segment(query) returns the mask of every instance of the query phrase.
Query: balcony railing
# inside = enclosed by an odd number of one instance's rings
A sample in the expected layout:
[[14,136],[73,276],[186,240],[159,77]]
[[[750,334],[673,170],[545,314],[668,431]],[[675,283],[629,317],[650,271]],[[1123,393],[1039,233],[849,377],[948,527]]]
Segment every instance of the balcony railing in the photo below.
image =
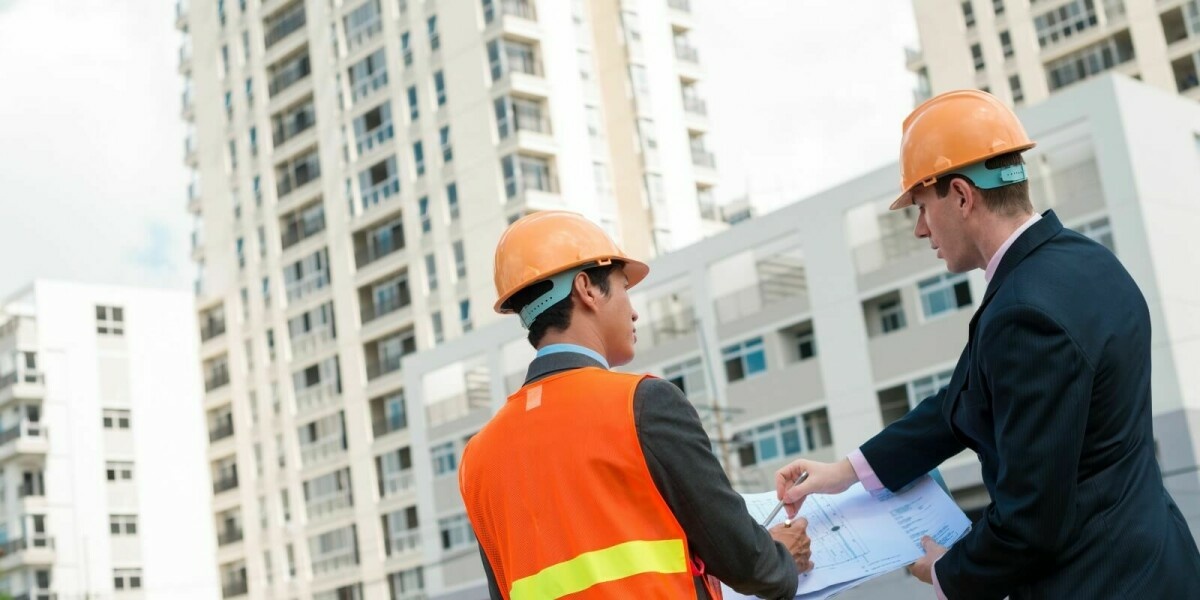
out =
[[327,381],[302,389],[298,389],[295,393],[297,412],[305,412],[317,409],[330,404],[340,396],[338,381]]
[[311,72],[310,58],[306,55],[299,59],[291,62],[284,68],[274,73],[270,80],[268,89],[269,95],[273,97],[290,87],[294,84],[308,76]]
[[14,539],[0,544],[0,558],[18,554],[30,549],[52,549],[55,547],[54,538],[43,533],[41,534],[33,534],[30,539],[20,538]]
[[681,43],[675,43],[675,54],[678,59],[685,62],[694,63],[698,63],[699,61],[697,49],[687,44]]
[[334,514],[335,513],[353,507],[353,496],[349,489],[335,495],[318,498],[307,501],[306,506],[307,514],[309,519],[315,519]]
[[31,484],[27,483],[22,483],[18,488],[18,498],[37,497],[44,497],[45,493],[44,486],[36,483]]
[[693,165],[711,168],[715,168],[715,159],[712,153],[704,149],[693,148],[691,151]]
[[292,33],[303,27],[306,23],[306,15],[304,2],[299,2],[294,8],[289,9],[287,13],[274,20],[268,25],[267,30],[264,34],[264,46],[268,48],[287,37]]
[[240,527],[236,529],[226,529],[219,532],[218,537],[218,542],[219,546],[223,546],[238,542],[243,540],[243,531]]
[[289,222],[281,238],[281,245],[282,249],[286,249],[304,240],[314,236],[324,231],[326,227],[325,217],[322,212],[319,216],[310,220],[296,221]]
[[247,581],[237,581],[235,582],[227,582],[222,585],[222,597],[227,599],[230,598],[246,595],[248,591]]
[[58,600],[58,597],[56,593],[45,589],[37,588],[31,588],[29,591],[24,593],[13,596],[13,600]]
[[359,26],[353,31],[347,31],[347,50],[353,50],[359,47],[379,34],[382,30],[382,19],[377,14],[375,18]]
[[389,121],[380,125],[373,130],[364,134],[364,138],[356,142],[356,152],[361,155],[377,146],[382,146],[384,142],[391,140],[394,136],[393,124]]
[[384,474],[382,484],[382,497],[389,497],[413,489],[415,483],[415,479],[411,468],[397,472]]
[[376,439],[394,432],[407,428],[407,419],[403,414],[390,417],[381,418],[373,421],[373,433]]
[[292,191],[310,182],[317,180],[321,175],[320,163],[316,153],[312,153],[304,162],[293,165],[290,169],[285,170],[277,183],[278,195],[281,199]]
[[226,330],[226,325],[224,319],[217,320],[207,320],[201,327],[201,341],[206,342],[211,339],[224,334]]
[[389,538],[389,549],[392,556],[408,552],[419,551],[421,544],[421,536],[419,530],[410,530],[397,533],[392,533]]
[[688,113],[700,115],[707,115],[707,109],[706,102],[702,99],[691,97],[684,97],[684,107],[686,112]]
[[286,290],[288,301],[293,302],[328,286],[330,282],[329,271],[315,271],[299,280],[291,282],[286,285]]
[[306,467],[321,462],[333,459],[335,457],[346,454],[345,441],[341,436],[333,438],[319,441],[309,444],[301,444],[300,451],[302,465]]
[[387,70],[381,70],[370,77],[361,81],[354,82],[351,96],[352,102],[357,102],[369,96],[375,91],[387,85],[388,81]]
[[279,146],[315,125],[315,110],[311,103],[300,110],[289,114],[282,121],[276,121],[272,131],[272,137],[275,147]]
[[390,238],[390,242],[384,243],[379,243],[369,242],[360,246],[356,252],[356,267],[361,268],[373,262],[391,254],[405,249],[406,245],[403,236],[402,230],[399,230],[394,238]]
[[226,491],[234,489],[238,487],[238,477],[235,475],[221,477],[215,481],[213,486],[214,494],[219,494]]
[[392,175],[389,179],[373,185],[366,189],[362,190],[361,199],[361,203],[364,210],[379,204],[388,198],[399,193],[400,189],[400,183],[398,175]]
[[291,343],[293,358],[298,358],[310,355],[336,338],[335,331],[332,326],[328,326],[317,329],[310,330],[307,334],[293,338]]
[[205,391],[210,392],[229,384],[230,380],[227,367],[223,366],[209,372],[205,379]]
[[691,7],[690,0],[668,0],[668,7],[685,12],[691,12]]
[[411,305],[411,299],[408,293],[400,295],[387,297],[381,301],[363,305],[361,313],[361,322],[364,324],[383,316]]
[[232,436],[234,433],[234,426],[231,418],[230,418],[219,424],[214,428],[210,429],[210,444]]
[[38,422],[26,420],[22,420],[20,423],[0,433],[0,447],[21,438],[32,438],[45,439],[47,436],[46,426]]
[[27,368],[23,368],[19,370],[7,373],[0,377],[0,390],[6,389],[20,382],[30,384],[37,384],[43,382],[43,376],[39,371]]

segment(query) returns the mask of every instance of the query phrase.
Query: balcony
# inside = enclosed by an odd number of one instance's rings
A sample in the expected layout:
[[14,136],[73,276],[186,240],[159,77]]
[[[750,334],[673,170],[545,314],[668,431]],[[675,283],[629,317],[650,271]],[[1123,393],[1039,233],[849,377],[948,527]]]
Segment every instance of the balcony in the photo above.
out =
[[368,78],[360,81],[353,82],[351,89],[351,103],[356,103],[370,96],[376,91],[386,86],[388,82],[388,75],[386,70],[381,70]]
[[311,72],[311,65],[307,53],[298,59],[290,61],[286,66],[273,73],[269,81],[268,89],[270,97],[275,97],[296,83],[309,76]]
[[264,21],[264,46],[269,49],[277,43],[288,37],[293,33],[303,28],[306,23],[305,3],[301,1],[281,12],[270,16]]
[[291,342],[292,356],[294,360],[298,360],[312,356],[335,340],[336,336],[335,330],[333,326],[328,326],[317,329],[310,330],[308,333],[294,337]]
[[286,291],[288,302],[295,302],[317,291],[328,287],[330,282],[329,271],[314,271],[297,281],[289,282],[286,286]]
[[0,405],[3,405],[14,399],[42,399],[45,395],[43,375],[37,370],[22,366],[16,370],[0,376]]
[[307,515],[310,520],[314,520],[328,517],[353,507],[353,497],[350,489],[340,491],[336,494],[314,499],[306,500],[306,509]]
[[205,375],[205,393],[213,391],[228,385],[230,381],[228,369],[226,366],[222,366]]
[[407,420],[402,414],[391,417],[378,418],[373,421],[373,433],[375,440],[380,438],[407,428]]
[[701,148],[692,148],[691,151],[692,163],[696,166],[703,167],[711,169],[715,168],[715,158],[713,154],[705,149]]
[[209,430],[209,435],[210,443],[214,443],[233,436],[234,432],[234,428],[231,416],[222,420],[222,422]]
[[388,540],[388,556],[394,556],[410,552],[415,552],[421,550],[421,536],[419,530],[415,529],[390,534]]
[[924,66],[924,57],[923,53],[920,49],[906,46],[904,48],[906,63],[906,68],[910,71],[916,71],[920,69]]
[[190,89],[187,89],[181,93],[181,118],[189,122],[194,121],[194,100],[193,95]]
[[0,433],[0,462],[19,456],[44,456],[48,450],[48,444],[46,426],[38,422],[23,419],[20,423]]
[[179,31],[187,32],[189,27],[189,3],[185,0],[177,0],[175,4],[175,13],[176,17],[175,26]]
[[192,69],[192,53],[190,43],[186,43],[179,48],[179,60],[178,71],[180,75],[190,76]]
[[296,412],[302,414],[331,405],[340,397],[340,384],[336,381],[326,381],[306,388],[295,390]]
[[472,414],[490,414],[491,408],[490,390],[486,388],[477,388],[426,406],[427,426],[431,428],[446,423],[467,417]]
[[703,133],[708,130],[707,106],[705,101],[699,98],[692,96],[685,96],[683,99],[685,123],[689,130],[693,132]]
[[[801,312],[807,308],[808,291],[805,271],[802,266],[781,265],[778,271],[765,271],[760,264],[758,282],[717,298],[714,301],[715,312],[719,322],[723,325],[749,317],[762,314],[765,309],[786,304],[784,310]],[[793,300],[799,300],[800,304],[788,303]]]
[[218,546],[225,546],[242,541],[243,539],[243,530],[240,528],[225,528],[218,533]]
[[213,487],[214,494],[219,494],[226,491],[232,490],[237,488],[239,484],[237,475],[236,474],[221,477],[214,482]]
[[247,582],[243,580],[244,581],[227,582],[222,585],[222,598],[227,599],[246,595],[248,591]]
[[362,307],[360,316],[362,324],[366,324],[386,315],[407,307],[411,305],[411,297],[406,281],[400,284],[395,294],[377,298],[373,297],[368,290],[360,295]]
[[394,138],[394,129],[391,120],[381,124],[373,130],[366,133],[362,139],[356,141],[356,153],[361,156],[377,147],[382,147],[384,143]]
[[58,600],[57,594],[47,589],[39,588],[30,588],[30,590],[24,593],[13,596],[13,600]]
[[0,544],[0,572],[9,572],[14,569],[23,566],[46,566],[54,564],[55,554],[54,538],[44,534],[33,534],[29,539],[19,538]]
[[[189,135],[185,138],[185,155],[184,153],[185,164],[193,168],[198,167],[198,148],[193,136]],[[194,198],[198,200],[198,193]]]
[[226,330],[225,320],[223,319],[211,319],[203,323],[200,328],[200,334],[202,343],[224,334]]
[[381,16],[377,12],[375,17],[357,27],[352,31],[347,31],[346,36],[347,50],[351,52],[360,47],[381,33],[383,28]]
[[382,203],[389,198],[400,193],[400,182],[398,174],[393,174],[387,179],[381,182],[375,183],[369,187],[361,191],[360,203],[364,212]]
[[411,469],[407,469],[396,472],[384,474],[381,483],[381,497],[388,498],[415,489],[415,477]]
[[498,4],[500,16],[510,16],[532,21],[537,21],[537,16],[533,4],[530,0],[501,0],[497,3],[493,1],[484,2],[484,12],[485,22],[489,24],[492,23],[495,17],[494,12],[496,3]]
[[686,43],[676,42],[674,47],[675,49],[675,55],[677,59],[683,62],[695,64],[699,64],[698,50],[694,47]]
[[325,217],[323,211],[320,215],[311,219],[300,221],[289,221],[281,237],[281,249],[286,250],[306,239],[312,238],[324,231],[326,227]]
[[301,444],[300,448],[301,464],[306,467],[325,462],[347,455],[346,442],[343,436],[338,436],[332,438],[321,440],[308,444]]

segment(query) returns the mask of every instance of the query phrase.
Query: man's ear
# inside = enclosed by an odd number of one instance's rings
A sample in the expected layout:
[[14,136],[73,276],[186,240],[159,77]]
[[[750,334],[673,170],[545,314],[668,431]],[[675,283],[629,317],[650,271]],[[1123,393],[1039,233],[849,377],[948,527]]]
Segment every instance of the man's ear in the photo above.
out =
[[979,195],[980,191],[962,178],[956,178],[951,181],[950,188],[950,192],[954,196],[953,200],[962,217],[965,218],[975,209],[977,204],[980,199]]
[[586,273],[581,271],[572,279],[572,295],[576,297],[582,306],[594,310],[599,302],[601,295],[599,288],[595,286],[591,285],[590,278]]

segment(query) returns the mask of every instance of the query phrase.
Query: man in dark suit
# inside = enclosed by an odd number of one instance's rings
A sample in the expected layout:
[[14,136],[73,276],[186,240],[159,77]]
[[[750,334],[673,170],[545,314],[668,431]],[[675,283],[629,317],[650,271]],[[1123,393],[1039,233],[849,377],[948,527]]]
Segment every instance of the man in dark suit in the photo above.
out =
[[[859,480],[868,488],[897,490],[967,447],[978,454],[991,503],[969,533],[947,550],[927,538],[921,540],[927,555],[910,567],[918,578],[934,585],[938,598],[1200,598],[1200,553],[1180,512],[1164,487],[1155,456],[1151,419],[1150,320],[1144,296],[1120,262],[1103,246],[1063,227],[1052,210],[1038,216],[1032,209],[1021,152],[1033,146],[1015,115],[991,95],[974,90],[945,93],[921,105],[905,120],[901,162],[903,194],[890,208],[917,207],[916,237],[928,239],[952,273],[986,268],[987,290],[969,328],[967,344],[948,385],[836,464],[798,460],[777,472],[777,490],[792,514],[809,493],[838,493]],[[806,469],[810,475],[806,482],[788,490],[788,483]]]

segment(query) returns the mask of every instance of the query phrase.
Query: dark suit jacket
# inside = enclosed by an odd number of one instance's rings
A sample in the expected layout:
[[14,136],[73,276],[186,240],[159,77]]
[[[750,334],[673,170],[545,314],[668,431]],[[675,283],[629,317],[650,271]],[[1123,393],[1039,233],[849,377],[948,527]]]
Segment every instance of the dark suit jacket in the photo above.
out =
[[1150,320],[1143,294],[1117,259],[1106,248],[1066,228],[1051,211],[1017,238],[1002,259],[971,324],[967,342],[949,385],[875,436],[860,449],[887,488],[898,489],[967,447],[979,454],[984,482],[993,500],[972,530],[935,564],[939,583],[948,598],[1200,598],[1200,553],[1178,508],[1165,490],[1155,456],[1151,419]]

